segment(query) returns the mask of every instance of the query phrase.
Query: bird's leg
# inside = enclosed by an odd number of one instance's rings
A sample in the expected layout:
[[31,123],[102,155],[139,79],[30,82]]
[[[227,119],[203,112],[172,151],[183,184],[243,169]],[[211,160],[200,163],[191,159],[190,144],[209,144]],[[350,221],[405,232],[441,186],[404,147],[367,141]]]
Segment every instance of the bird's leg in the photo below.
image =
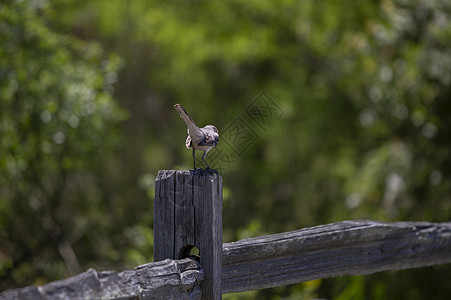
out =
[[196,171],[195,158],[195,150],[193,147],[193,159],[194,167],[194,171]]
[[207,167],[207,169],[211,169],[210,168],[208,164],[205,159],[207,152],[204,152],[203,157],[202,155],[202,160],[203,160]]

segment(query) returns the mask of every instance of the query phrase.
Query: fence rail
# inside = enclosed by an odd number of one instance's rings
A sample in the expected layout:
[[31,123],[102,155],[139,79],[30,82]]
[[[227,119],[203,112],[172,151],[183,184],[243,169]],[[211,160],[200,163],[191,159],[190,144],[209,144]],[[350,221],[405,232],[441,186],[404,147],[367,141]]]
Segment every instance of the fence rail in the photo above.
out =
[[[219,174],[197,174],[187,171],[171,171],[160,171],[157,177],[154,212],[155,232],[154,250],[156,262],[137,267],[133,270],[120,272],[98,272],[92,269],[73,277],[38,287],[29,287],[1,292],[0,299],[131,299],[220,299],[222,294],[266,288],[303,282],[315,279],[347,275],[362,275],[388,270],[396,270],[451,263],[451,223],[405,222],[345,221],[282,233],[241,240],[236,242],[222,244],[221,208],[222,204],[222,179]],[[195,259],[189,258],[189,248],[194,246],[200,248],[200,265]]]
[[283,233],[253,238],[224,244],[223,253],[222,292],[227,293],[259,289],[302,282],[322,278],[347,275],[363,275],[388,270],[396,270],[451,263],[451,223],[403,222],[388,223],[369,221],[363,221],[347,221],[319,226]]
[[[403,222],[387,223],[362,220],[364,221],[347,221],[312,227],[289,232],[241,240],[236,242],[223,244],[222,294],[258,289],[303,282],[315,279],[347,275],[363,275],[382,271],[415,268],[451,262],[451,223]],[[202,269],[196,261],[189,258],[178,260],[165,260],[141,266],[132,271],[117,272],[98,272],[92,269],[71,278],[49,284],[39,288],[29,287],[0,293],[0,299],[31,299],[84,298],[125,299],[135,297],[139,299],[159,299],[176,296],[180,299],[201,299],[200,283],[204,276]]]
[[90,299],[109,299],[114,300],[137,299],[148,300],[171,299],[201,299],[201,291],[200,284],[203,278],[203,273],[199,264],[195,261],[188,258],[176,261],[167,259],[159,262],[155,262],[136,267],[135,270],[129,270],[121,272],[107,271],[100,272],[93,269],[90,269],[73,277],[53,282],[39,287],[31,286],[19,289],[8,290],[0,293],[0,299],[5,300],[31,300]]

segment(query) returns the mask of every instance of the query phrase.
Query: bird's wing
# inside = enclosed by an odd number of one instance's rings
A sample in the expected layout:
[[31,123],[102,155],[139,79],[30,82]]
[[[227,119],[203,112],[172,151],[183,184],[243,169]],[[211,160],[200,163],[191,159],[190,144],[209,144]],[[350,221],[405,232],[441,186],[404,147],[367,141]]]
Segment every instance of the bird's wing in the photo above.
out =
[[186,140],[185,145],[187,149],[190,149],[192,145],[191,138],[191,137],[192,136],[188,135]]
[[219,141],[219,135],[216,133],[210,130],[203,130],[205,137],[205,138],[200,141],[197,145],[202,146],[211,146],[216,147]]

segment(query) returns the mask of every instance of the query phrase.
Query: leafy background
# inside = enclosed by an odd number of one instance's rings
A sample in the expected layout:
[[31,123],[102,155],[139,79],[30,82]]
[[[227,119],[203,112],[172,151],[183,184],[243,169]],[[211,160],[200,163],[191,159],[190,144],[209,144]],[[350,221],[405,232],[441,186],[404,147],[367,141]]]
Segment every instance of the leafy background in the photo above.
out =
[[[191,152],[184,148],[185,126],[171,106],[181,102],[200,125],[214,123],[221,133],[264,90],[283,112],[263,130],[255,129],[258,137],[252,145],[220,169],[224,179],[224,242],[344,220],[361,219],[445,222],[451,219],[451,98],[451,3],[445,0],[321,1],[225,0],[221,1],[91,0],[46,0],[22,1],[4,0],[0,9],[0,290],[44,283],[76,274],[88,268],[121,270],[152,261],[152,206],[155,177],[159,169],[187,169],[192,167]],[[284,287],[227,295],[225,299],[451,299],[451,275],[450,264],[420,269],[320,280]],[[228,151],[224,142],[208,154],[212,167],[221,163],[218,154]]]

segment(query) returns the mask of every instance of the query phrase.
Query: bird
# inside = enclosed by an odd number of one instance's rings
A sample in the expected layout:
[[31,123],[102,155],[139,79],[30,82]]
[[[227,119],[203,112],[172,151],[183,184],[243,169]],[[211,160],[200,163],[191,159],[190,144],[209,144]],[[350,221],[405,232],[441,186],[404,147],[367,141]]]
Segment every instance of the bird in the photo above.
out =
[[205,159],[207,153],[212,149],[218,145],[219,139],[219,133],[217,128],[213,125],[206,125],[205,127],[201,128],[198,127],[181,104],[175,104],[174,107],[186,124],[188,128],[187,131],[188,135],[186,139],[185,145],[187,149],[192,149],[192,152],[194,164],[194,170],[196,170],[195,155],[195,150],[202,151],[204,152],[202,159],[209,170],[210,168],[208,164]]

